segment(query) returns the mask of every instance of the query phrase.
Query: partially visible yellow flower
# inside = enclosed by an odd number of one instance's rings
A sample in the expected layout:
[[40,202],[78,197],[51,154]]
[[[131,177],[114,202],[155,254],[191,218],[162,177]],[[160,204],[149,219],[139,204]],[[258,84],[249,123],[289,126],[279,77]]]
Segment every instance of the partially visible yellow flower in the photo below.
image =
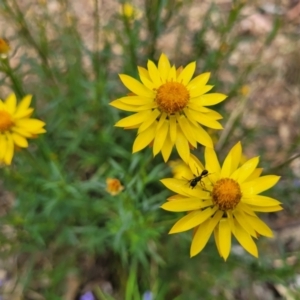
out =
[[134,8],[130,3],[126,2],[122,4],[122,12],[125,17],[129,19],[133,18],[135,13],[135,9]]
[[131,21],[139,19],[142,17],[142,11],[128,2],[126,2],[122,4],[121,9],[121,15],[123,15],[127,20]]
[[8,57],[7,56],[7,55],[10,50],[11,49],[9,44],[7,40],[5,39],[0,38],[0,54],[2,58]]
[[124,188],[124,186],[122,186],[120,181],[118,179],[114,178],[107,178],[106,180],[107,188],[106,186],[106,191],[112,195],[113,196],[114,196],[120,193]]
[[193,175],[188,165],[183,162],[183,161],[179,159],[177,160],[173,160],[168,163],[171,168],[173,175],[174,178],[183,179],[191,178]]
[[241,95],[246,96],[248,96],[250,92],[250,88],[249,85],[243,85],[240,89],[239,91]]
[[35,109],[28,107],[30,106],[32,95],[26,95],[18,105],[15,94],[12,94],[7,97],[5,101],[0,100],[0,162],[10,166],[14,153],[15,147],[26,148],[28,147],[27,139],[31,138],[35,138],[39,134],[47,132],[43,127],[45,126],[45,123],[37,119],[31,118],[30,117]]
[[207,84],[211,73],[204,73],[192,79],[196,66],[195,62],[190,63],[184,68],[180,68],[176,69],[174,65],[172,66],[164,53],[160,57],[157,67],[153,62],[149,60],[147,65],[148,69],[138,67],[139,75],[141,82],[125,74],[120,75],[121,80],[126,87],[131,91],[130,95],[118,99],[110,103],[110,105],[125,111],[135,112],[136,113],[121,120],[114,125],[128,129],[133,129],[138,128],[138,135],[133,144],[133,153],[141,150],[148,146],[153,145],[153,154],[154,156],[161,152],[165,162],[168,161],[169,157],[174,146],[175,146],[181,158],[188,163],[190,152],[190,148],[196,148],[198,143],[208,147],[213,148],[213,143],[211,138],[202,126],[204,126],[215,129],[222,129],[221,124],[217,121],[223,116],[207,107],[220,103],[226,99],[226,95],[218,93],[207,93],[214,87]]
[[[231,150],[221,166],[214,150],[210,148],[205,148],[205,166],[192,154],[189,161],[189,167],[192,173],[198,176],[206,169],[209,173],[193,185],[185,179],[163,179],[162,183],[169,189],[177,193],[168,199],[169,201],[162,205],[163,209],[174,212],[188,212],[188,214],[179,220],[171,229],[169,233],[177,233],[189,230],[194,228],[194,233],[190,251],[191,257],[197,255],[206,245],[212,233],[220,256],[227,260],[231,247],[231,235],[233,234],[242,247],[254,256],[258,257],[257,247],[253,239],[257,239],[260,235],[270,237],[274,236],[271,229],[257,217],[256,212],[274,212],[282,209],[280,202],[275,199],[259,194],[272,187],[277,183],[280,177],[273,175],[260,176],[263,169],[257,167],[260,158],[254,157],[240,166],[242,151],[241,143],[237,143]],[[195,179],[192,177],[187,180]]]

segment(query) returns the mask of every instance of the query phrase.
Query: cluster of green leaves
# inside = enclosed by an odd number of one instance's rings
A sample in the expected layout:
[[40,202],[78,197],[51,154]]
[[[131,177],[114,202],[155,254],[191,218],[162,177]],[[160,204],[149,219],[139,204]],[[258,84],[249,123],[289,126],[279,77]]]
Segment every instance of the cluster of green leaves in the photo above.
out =
[[[48,300],[61,299],[65,293],[67,276],[75,272],[81,280],[81,286],[94,279],[85,268],[83,261],[87,258],[92,259],[104,280],[112,282],[115,299],[141,299],[145,290],[151,290],[155,299],[197,299],[200,294],[203,299],[211,299],[212,295],[224,299],[228,290],[245,285],[256,274],[259,280],[257,269],[271,268],[239,258],[225,265],[220,261],[214,246],[208,245],[207,250],[197,258],[188,259],[190,234],[169,237],[167,233],[175,217],[158,209],[168,195],[158,180],[170,176],[170,170],[162,161],[161,157],[152,158],[151,149],[132,155],[131,151],[135,133],[115,128],[114,123],[126,114],[108,107],[109,102],[125,94],[116,73],[137,74],[136,65],[144,65],[147,59],[156,60],[159,56],[158,41],[176,22],[183,32],[187,16],[181,13],[184,8],[191,5],[193,1],[143,0],[143,7],[139,7],[143,15],[141,19],[129,18],[115,11],[106,25],[101,25],[100,3],[95,0],[91,22],[91,44],[87,46],[78,17],[74,11],[74,1],[62,0],[54,1],[58,8],[55,13],[50,11],[47,3],[42,1],[28,5],[16,0],[2,0],[0,8],[7,21],[15,30],[15,35],[10,37],[12,45],[18,45],[11,56],[20,52],[17,65],[12,68],[9,62],[1,70],[1,86],[7,86],[21,98],[26,94],[34,94],[35,115],[46,122],[47,133],[31,143],[30,149],[16,153],[13,166],[0,169],[0,174],[3,187],[14,194],[14,205],[6,215],[1,218],[1,226],[8,225],[15,231],[13,237],[1,232],[0,244],[10,246],[3,249],[3,257],[18,254],[20,267],[18,275],[26,298],[27,292],[33,290]],[[195,60],[202,71],[213,71],[212,84],[218,85],[218,90],[233,96],[237,95],[254,65],[247,65],[241,72],[234,84],[224,86],[218,79],[218,70],[225,68],[234,75],[238,70],[228,62],[228,58],[241,41],[232,31],[240,15],[243,4],[235,4],[229,13],[214,23],[211,18],[212,14],[220,12],[218,6],[211,4],[200,29],[192,34],[191,56],[182,58],[182,46],[179,38],[176,54],[183,64]],[[110,196],[105,190],[105,180],[110,176],[120,179],[125,188],[118,196]],[[203,36],[212,29],[226,48],[212,49]],[[232,271],[241,267],[249,273],[242,282],[237,282],[231,275]],[[100,299],[112,299],[97,286],[94,291]],[[117,45],[121,51],[120,55],[113,50]],[[41,284],[42,278],[48,278],[47,284]],[[30,10],[30,17],[26,16],[26,10]],[[229,139],[230,130],[224,139]],[[266,37],[266,43],[270,41],[271,37]]]

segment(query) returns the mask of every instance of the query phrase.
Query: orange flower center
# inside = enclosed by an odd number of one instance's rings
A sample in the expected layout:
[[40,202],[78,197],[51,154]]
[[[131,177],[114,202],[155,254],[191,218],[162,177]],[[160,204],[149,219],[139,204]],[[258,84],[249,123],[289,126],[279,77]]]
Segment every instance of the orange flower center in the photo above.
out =
[[218,180],[215,184],[212,191],[212,197],[214,204],[218,206],[220,210],[224,211],[234,209],[240,201],[242,196],[240,186],[235,180],[228,178],[224,178],[219,180]]
[[7,112],[3,110],[0,110],[0,132],[3,132],[9,130],[14,124],[13,119],[12,121],[11,115]]
[[189,101],[190,98],[189,93],[185,86],[183,84],[176,82],[167,82],[159,87],[157,91],[156,97],[156,101],[161,111],[162,111],[169,114],[173,114],[177,112],[179,112],[186,106]]

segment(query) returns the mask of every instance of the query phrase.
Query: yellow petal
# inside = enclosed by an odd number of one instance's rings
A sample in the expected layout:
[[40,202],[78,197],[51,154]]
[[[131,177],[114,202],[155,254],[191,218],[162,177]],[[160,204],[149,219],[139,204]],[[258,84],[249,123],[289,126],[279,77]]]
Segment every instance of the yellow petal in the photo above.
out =
[[14,117],[13,115],[14,120],[23,118],[27,118],[30,117],[34,110],[33,108],[29,108],[27,109],[21,110],[17,110],[17,111],[14,115]]
[[39,134],[47,132],[44,128],[40,128],[42,129],[38,129],[34,131],[33,135]]
[[214,120],[218,120],[223,119],[223,116],[217,112],[213,110],[206,108],[206,110],[205,115],[209,118]]
[[155,64],[150,60],[148,60],[147,66],[149,74],[150,77],[153,83],[155,88],[159,88],[162,84],[161,77],[160,79],[160,74]]
[[3,160],[6,165],[10,165],[14,154],[14,146],[12,138],[10,134],[6,134],[7,141],[5,154],[4,155]]
[[143,85],[150,90],[154,90],[155,88],[155,84],[147,78],[141,75],[140,74],[140,79]]
[[137,112],[142,111],[149,110],[157,107],[157,105],[155,102],[146,104],[144,105],[129,105],[122,102],[118,100],[116,100],[109,103],[109,105],[110,105],[121,110],[133,112]]
[[[176,78],[178,78],[178,77],[182,71],[183,69],[183,68],[181,65],[178,69],[177,67],[176,74]],[[175,66],[174,65],[174,67],[175,67]]]
[[220,173],[221,168],[219,163],[218,158],[214,150],[214,149],[207,147],[205,149],[205,169],[207,170],[214,175],[216,175]]
[[184,115],[180,115],[177,119],[179,125],[181,129],[181,130],[186,138],[189,142],[194,148],[197,148],[197,142],[194,136],[194,134],[193,129],[188,121]]
[[145,87],[146,87],[150,90],[152,90],[156,87],[155,86],[151,80],[149,76],[149,75],[148,71],[144,68],[140,67],[138,67],[139,76],[141,81]]
[[259,194],[260,193],[271,188],[272,187],[279,181],[280,177],[281,176],[271,175],[268,175],[260,177],[248,182],[248,181],[241,184],[241,189],[244,197],[249,199],[251,195]]
[[28,138],[32,137],[32,134],[30,133],[26,130],[22,128],[19,128],[15,126],[13,127],[12,128],[12,132],[18,133],[20,135],[26,138]]
[[219,243],[219,228],[217,225],[214,229],[214,235],[215,243],[219,254],[222,258],[222,256]]
[[259,206],[276,206],[282,204],[279,201],[270,197],[259,195],[254,195],[249,198],[245,198],[245,197],[242,198],[242,202],[250,205]]
[[149,74],[148,70],[146,68],[138,66],[138,71],[139,75],[144,77],[148,79],[149,81],[151,80]]
[[208,200],[201,200],[198,198],[185,198],[183,199],[178,199],[166,202],[160,207],[165,210],[175,212],[183,212],[197,210],[201,208],[204,208],[208,206],[212,205],[212,201],[210,199]]
[[28,147],[28,143],[26,139],[22,136],[16,133],[12,133],[12,137],[15,144],[18,146],[22,148],[26,148]]
[[154,123],[144,131],[140,133],[139,133],[134,142],[132,152],[133,153],[137,152],[143,149],[149,145],[153,140],[155,136],[156,128],[156,124]]
[[199,226],[193,238],[190,251],[190,256],[192,257],[196,255],[203,250],[203,249],[207,243],[215,227],[216,227],[223,215],[223,211],[217,211],[213,217],[209,219],[208,219],[201,224]]
[[193,79],[191,80],[187,86],[187,90],[188,89],[190,93],[190,97],[193,98],[201,95],[201,91],[208,81],[210,76],[210,73],[208,72],[206,73],[204,73],[197,76]]
[[231,231],[230,226],[227,219],[226,218],[222,218],[219,223],[218,240],[219,238],[219,248],[221,256],[223,257],[225,261],[226,261],[229,255],[231,247]]
[[225,100],[227,97],[226,95],[219,93],[208,93],[210,94],[206,94],[199,97],[199,104],[203,106],[208,106],[215,105]]
[[[177,195],[173,195],[167,198],[168,201],[170,201],[178,199],[183,199],[183,195],[182,197],[182,195],[175,194]],[[188,199],[188,197],[185,197],[184,199]]]
[[212,139],[208,133],[203,129],[201,125],[197,125],[196,127],[193,123],[190,123],[190,124],[193,129],[194,135],[198,143],[199,143],[206,147],[213,148],[213,144]]
[[242,150],[241,144],[239,141],[230,151],[224,161],[221,172],[221,177],[223,178],[230,177],[232,173],[236,170],[240,162]]
[[251,205],[250,207],[253,211],[262,212],[274,212],[283,210],[283,209],[280,205],[274,206],[263,207],[261,206],[255,206]]
[[178,233],[181,232],[186,231],[195,227],[202,223],[206,220],[211,217],[211,216],[215,211],[215,209],[208,208],[204,210],[194,211],[188,214],[175,223],[171,229],[169,233],[170,234]]
[[17,102],[15,94],[11,93],[13,94],[11,94],[6,98],[5,103],[6,109],[12,116],[15,113],[16,109],[16,104]]
[[258,251],[256,245],[249,234],[242,228],[236,220],[234,220],[234,223],[235,229],[233,232],[234,235],[243,248],[247,251],[252,255],[256,257],[258,257]]
[[187,109],[189,112],[190,117],[194,118],[192,119],[203,125],[207,127],[219,130],[219,129],[223,129],[222,125],[217,121],[211,119],[204,114],[200,112],[197,112],[191,109]]
[[[259,162],[259,157],[255,157],[251,159],[250,159],[239,168],[239,174],[237,178],[236,178],[238,183],[240,183],[240,184],[247,180],[248,177],[253,173],[257,166]],[[233,173],[231,178],[235,179],[234,176],[234,174]]]
[[140,124],[146,120],[151,114],[151,111],[149,110],[147,111],[143,111],[124,118],[119,121],[114,125],[117,127],[129,127],[134,126]]
[[135,79],[130,76],[123,74],[119,74],[120,78],[124,85],[132,92],[136,95],[144,97],[154,98],[154,92],[146,87],[141,83]]
[[169,118],[170,122],[170,138],[173,144],[175,143],[177,136],[177,124],[176,117],[173,115],[172,114]]
[[206,107],[202,106],[199,102],[200,101],[196,101],[195,97],[194,99],[192,99],[188,102],[187,107],[190,109],[192,109],[199,112],[205,113],[209,112],[209,109]]
[[203,171],[205,169],[203,165],[198,159],[197,157],[192,154],[190,154],[189,162],[188,163],[191,170],[193,174],[197,175]]
[[159,120],[157,127],[157,130],[159,130],[159,129],[165,122],[169,122],[170,121],[166,121],[166,119],[168,115],[167,113],[163,112],[162,112],[160,117]]
[[132,105],[138,105],[136,106],[143,105],[144,105],[155,102],[154,101],[153,98],[137,96],[125,96],[127,97],[123,97],[116,99],[116,100],[120,101],[125,104]]
[[169,123],[166,121],[161,127],[161,128],[156,130],[156,133],[154,139],[153,150],[153,154],[154,156],[161,151],[162,148],[165,142],[168,132],[169,127]]
[[0,132],[0,162],[4,160],[3,159],[5,155],[7,147],[7,140],[5,135]]
[[205,199],[211,199],[211,196],[206,192],[200,189],[191,189],[188,184],[187,180],[172,178],[167,178],[160,180],[168,189],[178,194],[188,197],[199,198],[204,200]]
[[241,202],[239,202],[239,203],[237,207],[237,208],[241,210],[249,215],[253,215],[254,216],[256,215],[254,211],[251,208],[251,206],[243,202],[243,197]]
[[170,133],[168,133],[164,144],[161,150],[164,161],[165,162],[167,162],[171,154],[174,144],[171,140],[170,137]]
[[263,168],[258,168],[256,169],[255,169],[251,175],[246,179],[246,181],[250,181],[259,177],[260,177],[261,174],[263,170]]
[[156,120],[159,116],[161,113],[158,109],[154,109],[149,116],[146,117],[144,121],[140,126],[138,131],[139,133],[145,130],[154,123],[155,123],[157,127],[158,123],[157,124]]
[[184,180],[180,179],[172,178],[167,178],[160,180],[168,189],[178,194],[184,195],[185,196],[189,196],[185,189],[185,184]]
[[163,83],[165,83],[168,77],[169,72],[170,68],[171,68],[170,63],[167,57],[164,53],[162,53],[159,60],[158,65],[158,69]]
[[176,81],[176,71],[175,66],[172,66],[169,71],[167,81]]
[[234,231],[234,227],[233,214],[231,210],[227,210],[226,212],[227,218],[230,228],[231,232],[232,232]]
[[179,75],[177,79],[177,81],[182,83],[183,85],[187,85],[190,81],[193,76],[193,75],[195,71],[196,66],[196,62],[192,62],[188,64]]
[[253,216],[245,215],[247,221],[252,227],[255,231],[261,235],[268,237],[273,237],[273,233],[271,229],[261,220],[256,216]]
[[256,233],[249,223],[247,221],[246,214],[244,214],[242,210],[240,210],[236,209],[233,213],[234,216],[237,221],[246,232],[252,236],[256,238],[257,237]]
[[21,120],[17,120],[15,124],[16,124],[17,127],[23,128],[31,133],[35,133],[35,131],[40,130],[46,124],[42,121],[37,119],[19,119]]
[[20,113],[20,112],[28,109],[31,103],[32,97],[32,95],[26,95],[21,101],[18,105],[17,107],[16,114]]
[[177,136],[175,144],[179,155],[185,163],[188,163],[190,152],[190,150],[187,139],[186,139],[179,126],[178,124],[177,129]]
[[184,114],[188,120],[192,123],[193,123],[193,125],[197,127],[198,125],[197,121],[194,119],[192,114],[190,114],[191,109],[190,109],[187,107],[186,107],[183,109],[184,113]]

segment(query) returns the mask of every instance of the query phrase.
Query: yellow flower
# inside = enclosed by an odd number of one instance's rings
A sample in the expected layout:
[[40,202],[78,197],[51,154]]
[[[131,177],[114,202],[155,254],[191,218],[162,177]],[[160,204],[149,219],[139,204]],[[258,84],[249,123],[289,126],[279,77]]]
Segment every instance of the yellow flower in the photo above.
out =
[[43,128],[45,123],[37,119],[29,118],[33,112],[33,108],[28,107],[30,106],[32,96],[30,95],[25,96],[17,106],[17,102],[15,94],[11,94],[5,101],[0,100],[0,162],[10,166],[14,153],[14,147],[27,148],[28,146],[27,138],[35,138],[37,134],[45,133],[47,131]]
[[203,129],[202,125],[215,129],[222,129],[221,124],[217,121],[223,117],[220,114],[206,107],[221,103],[226,97],[224,94],[214,93],[205,94],[214,87],[207,84],[211,73],[204,73],[192,79],[196,66],[195,62],[190,63],[184,68],[180,68],[176,70],[175,66],[171,66],[169,61],[165,54],[161,54],[158,64],[158,68],[150,59],[147,65],[148,69],[138,67],[139,75],[141,82],[125,74],[120,75],[121,80],[126,87],[132,92],[129,95],[118,99],[110,103],[110,105],[122,110],[136,112],[136,113],[117,122],[115,126],[130,129],[138,128],[138,134],[133,145],[133,153],[141,150],[149,145],[153,145],[153,154],[155,157],[161,150],[165,163],[169,158],[174,144],[180,156],[185,162],[189,162],[190,148],[196,148],[198,143],[213,148],[212,140],[208,133]]
[[120,181],[118,179],[112,178],[107,178],[106,180],[107,188],[106,186],[106,191],[112,195],[113,196],[114,196],[120,193],[124,188],[124,186],[122,186]]
[[2,58],[8,57],[7,56],[8,52],[10,51],[10,47],[8,41],[5,39],[0,38],[0,54]]
[[128,2],[126,2],[122,4],[121,9],[121,14],[128,20],[140,19],[142,13],[141,12],[138,8],[133,6],[133,5]]
[[241,95],[246,96],[248,96],[250,92],[250,88],[249,85],[243,85],[240,89],[239,91]]
[[172,172],[174,178],[183,179],[191,178],[193,175],[188,165],[183,162],[183,161],[179,159],[177,160],[173,160],[168,163],[171,168]]
[[126,2],[123,4],[122,5],[122,12],[125,17],[129,19],[130,19],[134,16],[135,10],[134,12],[134,8],[130,3]]
[[[177,193],[168,199],[169,201],[162,205],[163,209],[174,212],[188,212],[188,214],[175,223],[169,233],[178,233],[194,228],[194,233],[190,251],[191,257],[197,255],[204,248],[213,232],[219,254],[226,260],[229,255],[231,247],[231,234],[233,234],[242,247],[254,256],[258,257],[257,247],[253,239],[257,239],[260,235],[269,237],[273,236],[271,229],[257,217],[256,212],[272,212],[281,210],[280,202],[272,198],[258,194],[276,185],[280,177],[273,175],[260,176],[262,169],[257,167],[260,158],[255,157],[239,166],[242,155],[241,143],[237,143],[230,151],[221,167],[214,149],[205,148],[205,166],[195,157],[191,155],[189,162],[191,173],[196,174],[198,178],[188,178],[189,182],[185,179],[163,179],[162,183],[171,190]],[[207,170],[208,174],[199,180],[203,170]]]

